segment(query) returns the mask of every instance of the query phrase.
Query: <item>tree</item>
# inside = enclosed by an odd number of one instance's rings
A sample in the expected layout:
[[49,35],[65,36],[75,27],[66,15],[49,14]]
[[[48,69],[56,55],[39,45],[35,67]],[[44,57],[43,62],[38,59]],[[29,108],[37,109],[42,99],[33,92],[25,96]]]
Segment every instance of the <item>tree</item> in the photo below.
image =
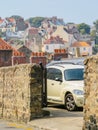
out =
[[2,38],[2,31],[0,29],[0,38]]
[[93,48],[93,52],[91,53],[96,54],[98,53],[98,45],[95,45]]
[[9,18],[14,18],[16,21],[20,19],[24,19],[20,16],[18,15],[13,15]]
[[98,32],[98,20],[97,19],[96,21],[92,23],[94,24],[97,34]]
[[78,31],[82,34],[90,34],[90,26],[84,23],[79,24],[77,25]]
[[6,33],[4,31],[3,33],[1,29],[0,31],[0,38],[2,38],[6,36]]
[[91,36],[95,38],[96,36],[96,30],[92,30],[90,34]]
[[35,18],[30,18],[27,20],[25,20],[29,22],[31,26],[38,28],[40,25],[41,27],[41,22],[46,18],[43,17],[33,17]]

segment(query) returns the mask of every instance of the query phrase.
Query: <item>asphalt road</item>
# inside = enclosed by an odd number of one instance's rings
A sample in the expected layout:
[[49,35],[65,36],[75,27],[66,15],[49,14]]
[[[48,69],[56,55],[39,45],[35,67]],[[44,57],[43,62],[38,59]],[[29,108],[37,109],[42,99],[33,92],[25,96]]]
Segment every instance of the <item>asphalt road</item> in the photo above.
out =
[[29,126],[23,125],[24,124],[19,124],[11,122],[10,122],[3,120],[0,119],[0,130],[35,130]]
[[82,130],[83,124],[83,109],[79,109],[78,111],[71,112],[67,111],[64,107],[60,106],[56,106],[54,105],[50,106],[44,109],[50,111],[50,115],[49,117],[45,117],[40,119],[36,119],[28,123],[31,125],[35,128],[37,129],[35,130]]
[[25,126],[21,124],[16,124],[11,122],[7,122],[3,120],[0,120],[0,130],[82,130],[83,122],[83,110],[81,109],[78,110],[73,112],[70,112],[65,109],[63,108],[65,107],[59,106],[51,105],[46,108],[43,108],[46,110],[50,112],[50,116],[47,116],[43,118],[38,118],[31,121]]

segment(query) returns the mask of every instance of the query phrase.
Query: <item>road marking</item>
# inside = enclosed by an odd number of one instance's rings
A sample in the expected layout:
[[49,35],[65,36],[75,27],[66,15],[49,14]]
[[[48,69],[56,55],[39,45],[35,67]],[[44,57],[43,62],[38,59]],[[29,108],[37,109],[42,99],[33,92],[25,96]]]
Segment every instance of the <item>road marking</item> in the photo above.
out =
[[25,130],[35,130],[32,128],[28,127],[24,125],[20,125],[15,123],[8,123],[9,126],[17,128],[21,128]]
[[24,130],[35,130],[32,128],[27,128]]

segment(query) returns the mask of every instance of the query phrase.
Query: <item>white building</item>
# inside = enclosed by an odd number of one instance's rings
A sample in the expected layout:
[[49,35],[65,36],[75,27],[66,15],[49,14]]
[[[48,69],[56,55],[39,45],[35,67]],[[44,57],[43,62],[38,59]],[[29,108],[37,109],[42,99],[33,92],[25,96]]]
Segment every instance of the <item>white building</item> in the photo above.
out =
[[47,40],[43,43],[42,50],[43,52],[52,53],[54,53],[54,50],[57,49],[65,49],[66,47],[66,43],[63,39],[58,36],[56,37],[49,37],[51,38]]
[[69,52],[75,56],[76,56],[77,50],[78,50],[81,56],[88,56],[92,55],[92,47],[89,43],[85,42],[75,42],[70,46],[69,51]]

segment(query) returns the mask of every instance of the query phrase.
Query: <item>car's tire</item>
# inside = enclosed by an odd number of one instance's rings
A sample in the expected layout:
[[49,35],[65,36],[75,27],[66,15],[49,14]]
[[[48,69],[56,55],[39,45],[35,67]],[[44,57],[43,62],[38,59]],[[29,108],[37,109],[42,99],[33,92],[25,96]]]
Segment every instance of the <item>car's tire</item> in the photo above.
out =
[[65,98],[65,106],[68,111],[73,111],[77,109],[77,107],[74,100],[73,95],[70,93],[66,95]]

